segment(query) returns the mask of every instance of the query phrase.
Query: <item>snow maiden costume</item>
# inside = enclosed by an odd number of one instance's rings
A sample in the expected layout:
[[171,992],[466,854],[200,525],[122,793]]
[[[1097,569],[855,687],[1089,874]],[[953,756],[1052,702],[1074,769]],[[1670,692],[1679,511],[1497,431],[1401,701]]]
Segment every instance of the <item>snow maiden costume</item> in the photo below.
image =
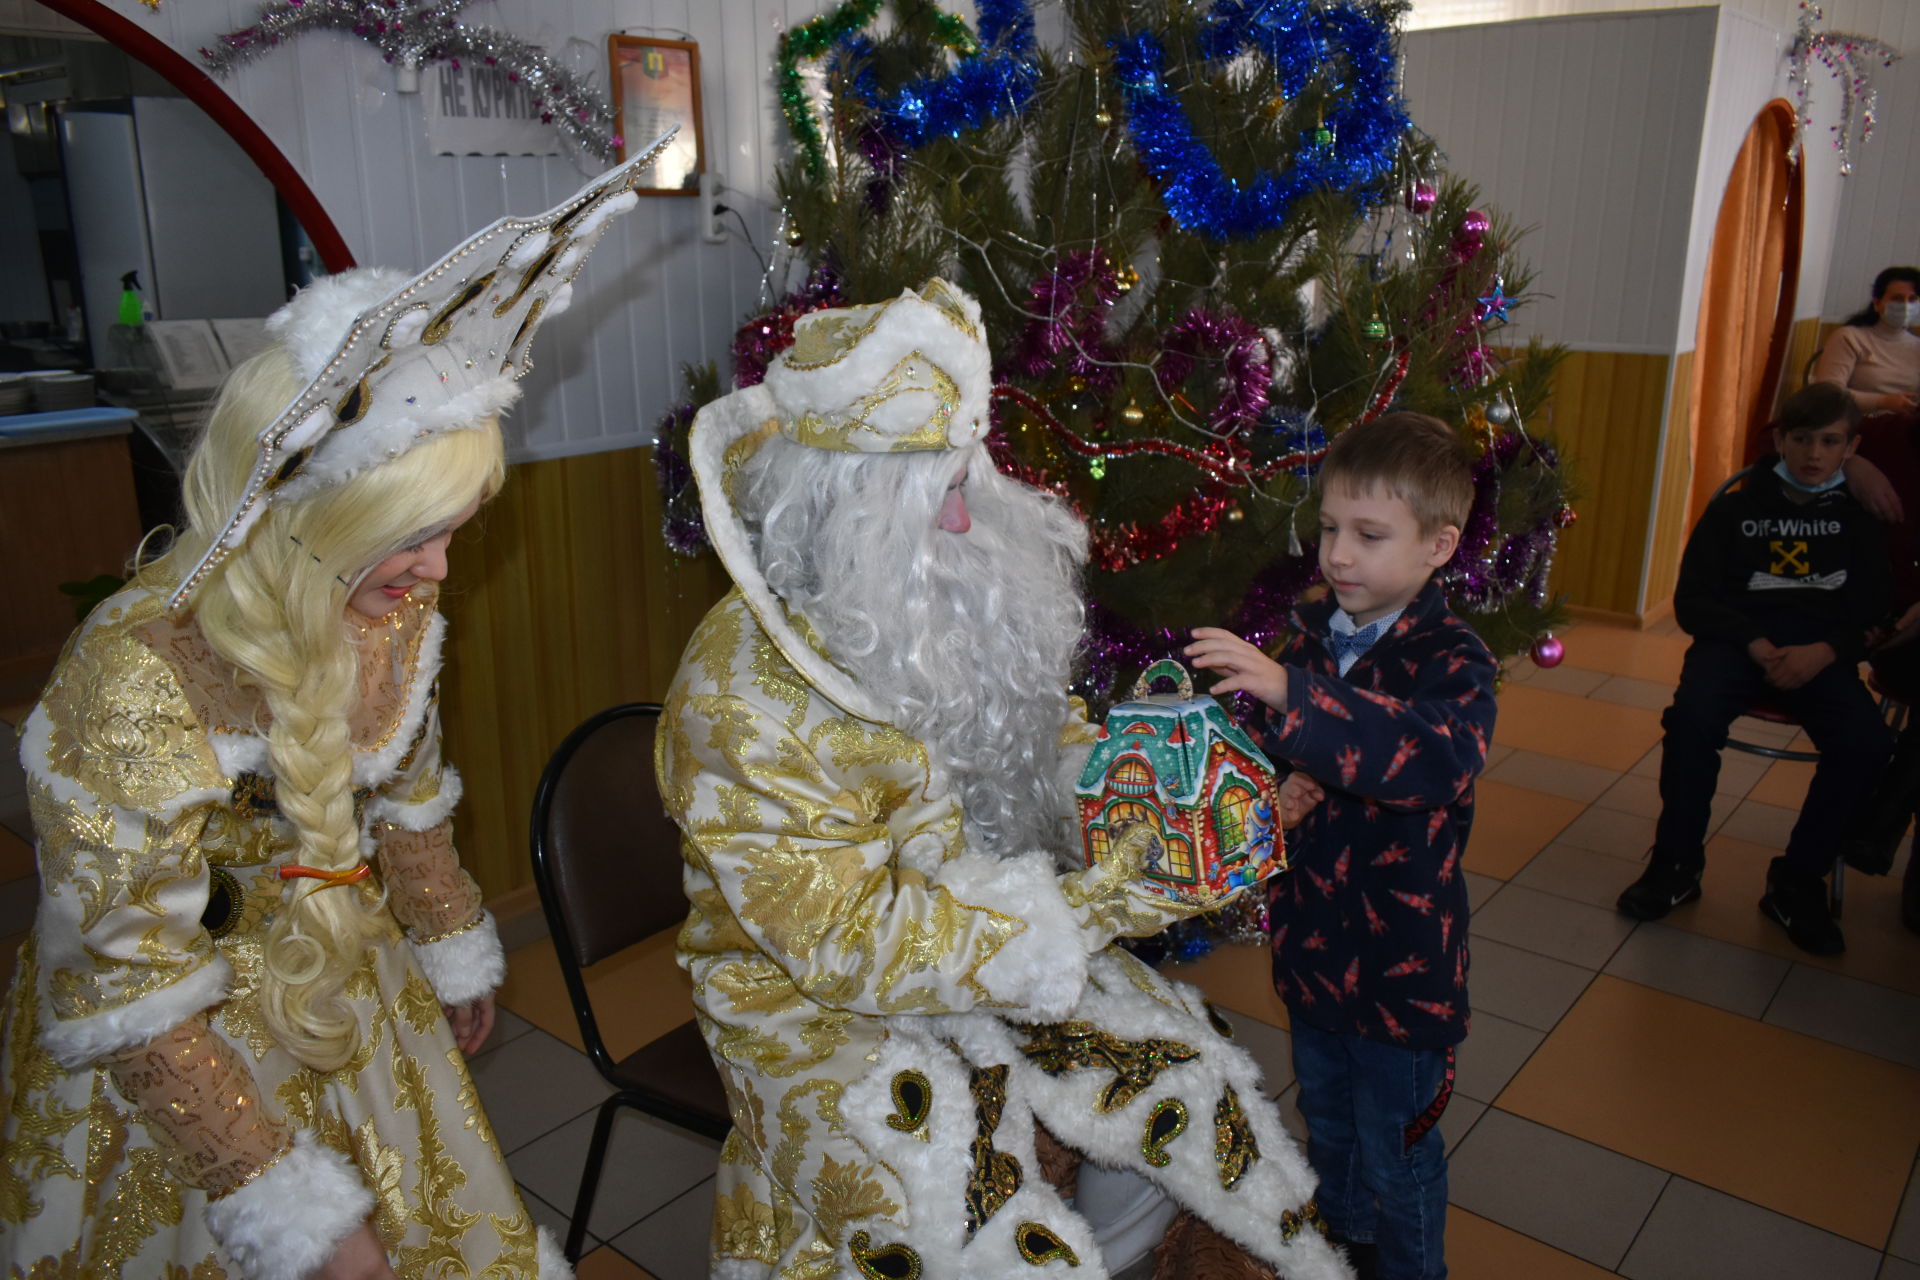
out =
[[[716,1278],[1108,1276],[1094,1230],[1041,1173],[1037,1127],[1104,1167],[1135,1170],[1281,1275],[1327,1280],[1349,1274],[1314,1222],[1313,1177],[1264,1094],[1256,1065],[1201,996],[1108,945],[1116,935],[1154,933],[1183,909],[1146,891],[1119,862],[1060,875],[1048,850],[993,854],[932,742],[915,737],[827,648],[823,630],[774,591],[736,489],[755,452],[785,440],[846,456],[976,449],[967,486],[1005,485],[975,445],[987,428],[988,357],[974,301],[939,280],[883,305],[808,314],[763,382],[703,408],[690,441],[708,532],[737,585],[694,634],[666,702],[657,759],[663,797],[681,827],[691,916],[679,940],[702,1028],[725,1084],[734,1121],[718,1174],[711,1254]],[[1095,733],[1076,708],[1068,715],[1061,669],[1061,774],[1072,777]],[[1044,500],[1014,485],[1020,503]]]
[[[606,220],[636,203],[630,188],[650,151],[539,218],[497,222],[420,275],[358,270],[317,283],[268,321],[283,353],[251,367],[282,370],[274,400],[234,429],[238,507],[211,515],[208,541],[142,572],[80,627],[21,735],[43,895],[8,996],[0,1081],[0,1257],[7,1277],[126,1277],[130,1280],[299,1280],[369,1220],[399,1276],[567,1277],[571,1270],[523,1206],[442,1010],[487,997],[505,975],[500,940],[450,840],[460,778],[440,760],[436,688],[445,626],[427,589],[376,621],[345,613],[352,636],[341,703],[360,693],[347,722],[351,798],[339,812],[353,869],[337,874],[303,865],[264,693],[216,651],[201,627],[221,575],[271,547],[247,545],[250,530],[284,543],[303,502],[338,493],[427,442],[447,458],[448,437],[493,433],[488,466],[498,468],[496,415],[514,401],[534,328],[566,305],[571,280]],[[317,1069],[281,1041],[269,1006],[272,927],[297,892],[361,895],[365,950],[345,952],[337,1068]],[[348,581],[342,579],[312,614],[325,629]],[[419,515],[388,501],[395,522]]]

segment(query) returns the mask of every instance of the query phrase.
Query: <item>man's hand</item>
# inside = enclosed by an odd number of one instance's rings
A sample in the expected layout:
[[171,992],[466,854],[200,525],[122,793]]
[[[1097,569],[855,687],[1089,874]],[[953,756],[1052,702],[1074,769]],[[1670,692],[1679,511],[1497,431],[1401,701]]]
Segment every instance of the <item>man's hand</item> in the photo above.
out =
[[1217,670],[1225,677],[1213,686],[1211,692],[1219,696],[1236,691],[1248,692],[1277,712],[1285,712],[1287,705],[1287,679],[1284,668],[1252,645],[1224,629],[1204,627],[1192,631],[1194,641],[1182,651],[1197,668]]
[[[1856,454],[1841,465],[1852,495],[1874,516],[1885,523],[1898,524],[1904,519],[1903,507],[1899,496],[1883,470],[1867,459]],[[1913,397],[1891,397],[1910,402]],[[1913,408],[1912,403],[1900,407]]]
[[469,1057],[485,1043],[494,1025],[496,1010],[494,995],[490,993],[465,1006],[442,1006],[461,1053]]
[[1277,797],[1282,829],[1289,830],[1297,826],[1315,806],[1325,799],[1324,789],[1311,777],[1300,770],[1287,775],[1280,785]]
[[398,1280],[370,1222],[363,1224],[337,1246],[328,1260],[312,1273],[312,1280]]
[[1784,646],[1777,650],[1778,656],[1767,670],[1767,681],[1781,690],[1796,689],[1806,684],[1837,659],[1837,652],[1827,642],[1816,642],[1811,644]]

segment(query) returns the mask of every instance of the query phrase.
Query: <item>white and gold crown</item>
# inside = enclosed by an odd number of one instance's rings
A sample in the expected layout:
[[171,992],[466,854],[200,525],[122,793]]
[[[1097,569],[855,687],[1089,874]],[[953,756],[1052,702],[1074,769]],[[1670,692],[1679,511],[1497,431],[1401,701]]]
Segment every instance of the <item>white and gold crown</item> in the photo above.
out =
[[245,542],[248,532],[272,502],[294,500],[362,472],[438,434],[476,426],[508,408],[519,397],[518,380],[529,371],[531,341],[540,324],[568,307],[574,280],[608,221],[638,204],[631,187],[674,136],[671,130],[632,159],[600,175],[555,208],[533,217],[499,219],[414,277],[383,269],[349,271],[314,284],[269,318],[268,327],[308,384],[261,432],[257,459],[245,495],[202,558],[168,599],[178,607],[215,566]]
[[977,302],[962,290],[939,278],[882,303],[809,312],[795,323],[793,344],[773,360],[764,379],[785,436],[810,446],[852,452],[926,451],[959,447],[984,436],[988,429],[991,364]]

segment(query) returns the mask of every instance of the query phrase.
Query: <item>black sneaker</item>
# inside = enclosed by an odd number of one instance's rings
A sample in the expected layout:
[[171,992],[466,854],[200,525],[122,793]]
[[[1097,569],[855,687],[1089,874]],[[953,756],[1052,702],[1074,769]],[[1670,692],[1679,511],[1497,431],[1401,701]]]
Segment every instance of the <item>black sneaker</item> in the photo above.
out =
[[1759,904],[1763,914],[1783,927],[1794,945],[1811,954],[1825,956],[1839,955],[1845,952],[1844,936],[1830,914],[1825,880],[1801,870],[1785,867],[1783,859],[1775,859],[1768,872],[1768,889]]
[[1673,908],[1699,899],[1701,895],[1701,874],[1655,854],[1651,858],[1649,866],[1635,882],[1622,892],[1617,901],[1617,909],[1621,914],[1641,921],[1654,921],[1665,917]]

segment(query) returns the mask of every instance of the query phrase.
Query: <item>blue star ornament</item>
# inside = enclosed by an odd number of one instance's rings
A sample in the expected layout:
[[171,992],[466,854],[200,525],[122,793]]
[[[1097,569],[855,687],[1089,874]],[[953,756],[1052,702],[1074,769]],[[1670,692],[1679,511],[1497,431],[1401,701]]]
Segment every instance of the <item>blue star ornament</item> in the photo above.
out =
[[1495,327],[1508,323],[1510,319],[1508,312],[1518,299],[1505,294],[1503,283],[1497,277],[1490,295],[1481,296],[1476,299],[1475,320],[1484,326]]

